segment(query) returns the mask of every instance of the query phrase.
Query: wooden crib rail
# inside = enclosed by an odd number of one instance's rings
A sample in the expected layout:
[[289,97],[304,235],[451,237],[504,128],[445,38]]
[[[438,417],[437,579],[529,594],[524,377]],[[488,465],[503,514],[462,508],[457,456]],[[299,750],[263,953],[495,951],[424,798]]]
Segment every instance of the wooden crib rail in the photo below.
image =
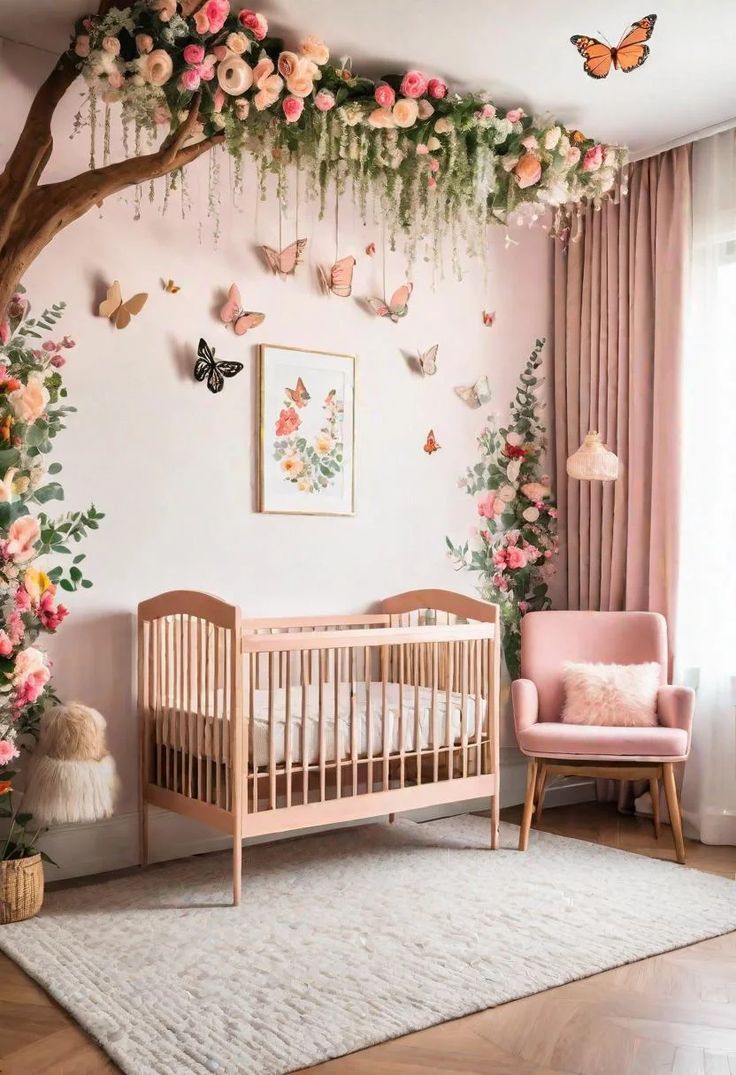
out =
[[398,627],[343,631],[324,631],[307,634],[302,633],[266,635],[244,633],[241,637],[243,653],[275,652],[300,650],[307,651],[319,649],[356,649],[365,647],[439,643],[453,643],[461,640],[482,639],[493,639],[496,635],[495,623],[482,624],[468,624],[460,628],[456,626]]
[[399,622],[393,618],[405,614],[427,610],[444,613],[462,619],[473,621],[498,623],[498,609],[496,605],[450,591],[439,589],[424,589],[404,592],[384,599],[381,603],[381,609],[392,617],[392,622]]

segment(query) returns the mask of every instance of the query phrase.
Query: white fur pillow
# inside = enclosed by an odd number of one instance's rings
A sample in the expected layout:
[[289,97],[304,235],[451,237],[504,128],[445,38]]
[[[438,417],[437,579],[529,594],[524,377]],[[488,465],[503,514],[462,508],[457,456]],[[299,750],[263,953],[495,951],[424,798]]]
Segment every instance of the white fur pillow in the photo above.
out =
[[567,662],[562,666],[565,697],[561,720],[569,724],[629,727],[657,726],[656,701],[658,688],[660,684],[660,667],[656,662],[626,665]]

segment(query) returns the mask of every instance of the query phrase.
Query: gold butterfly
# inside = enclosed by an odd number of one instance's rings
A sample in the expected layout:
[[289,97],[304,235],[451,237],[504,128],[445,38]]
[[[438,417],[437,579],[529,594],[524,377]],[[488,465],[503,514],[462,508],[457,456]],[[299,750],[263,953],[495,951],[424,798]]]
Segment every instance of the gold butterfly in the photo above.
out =
[[106,298],[99,304],[98,315],[102,317],[106,317],[119,329],[125,328],[130,322],[131,316],[140,313],[148,298],[148,293],[135,293],[127,302],[122,302],[122,296],[119,282],[115,280],[107,290]]
[[162,281],[163,285],[163,288],[166,293],[175,294],[180,291],[180,286],[175,283],[172,279],[165,280],[167,281]]

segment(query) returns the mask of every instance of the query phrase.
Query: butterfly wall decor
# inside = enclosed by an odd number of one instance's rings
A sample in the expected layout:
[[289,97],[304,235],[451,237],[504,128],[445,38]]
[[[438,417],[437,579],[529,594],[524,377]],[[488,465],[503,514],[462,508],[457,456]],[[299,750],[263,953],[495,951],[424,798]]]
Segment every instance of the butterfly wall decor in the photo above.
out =
[[193,373],[196,380],[200,382],[207,378],[207,386],[209,391],[216,394],[222,391],[225,378],[232,378],[243,370],[243,363],[231,361],[224,361],[216,362],[215,357],[215,349],[210,347],[204,339],[200,338],[198,349],[198,357],[195,363]]
[[298,378],[294,389],[286,388],[285,392],[290,401],[298,408],[304,407],[311,397],[307,390],[301,377]]
[[423,447],[423,451],[429,455],[430,455],[439,450],[441,446],[438,443],[435,436],[434,431],[430,429]]
[[419,352],[416,360],[420,371],[425,376],[433,376],[437,371],[437,363],[438,345],[437,343],[424,352]]
[[389,317],[391,321],[395,323],[406,315],[408,311],[408,303],[413,290],[413,283],[406,283],[396,290],[389,301],[372,298],[368,298],[368,303],[376,315],[383,317]]
[[585,59],[584,70],[593,79],[603,79],[607,77],[612,67],[625,73],[629,73],[642,65],[646,60],[650,51],[647,43],[651,37],[657,20],[657,14],[647,16],[632,24],[625,32],[616,47],[612,46],[585,35],[574,35],[569,39]]
[[282,279],[294,274],[297,266],[301,261],[301,256],[307,244],[308,239],[304,238],[295,241],[282,250],[278,251],[264,244],[260,247],[268,266],[274,274],[280,275]]
[[228,297],[220,311],[220,318],[223,323],[232,325],[234,333],[239,336],[244,334],[250,329],[262,324],[265,319],[265,314],[258,312],[250,311],[243,309],[240,293],[237,285],[232,284],[228,292]]
[[136,293],[127,301],[123,303],[120,284],[116,279],[107,290],[106,298],[100,304],[98,310],[98,316],[105,317],[118,329],[124,329],[131,322],[131,316],[136,315],[143,309],[148,297],[148,293]]
[[365,251],[366,255],[371,257],[375,256],[376,252],[376,246],[375,242],[371,242],[366,246]]
[[328,296],[332,294],[341,297],[349,297],[352,292],[352,280],[356,259],[352,256],[346,256],[336,261],[328,271],[321,266],[317,267],[318,277],[323,292]]
[[173,280],[169,278],[168,280],[162,280],[163,289],[166,293],[175,294],[181,290],[180,286],[176,284]]
[[487,375],[477,379],[475,384],[471,386],[456,386],[454,390],[457,395],[469,406],[475,410],[490,401],[491,397],[491,391]]
[[483,319],[483,324],[487,327],[492,327],[496,319],[496,315],[495,311],[491,312],[488,312],[484,310],[482,315]]

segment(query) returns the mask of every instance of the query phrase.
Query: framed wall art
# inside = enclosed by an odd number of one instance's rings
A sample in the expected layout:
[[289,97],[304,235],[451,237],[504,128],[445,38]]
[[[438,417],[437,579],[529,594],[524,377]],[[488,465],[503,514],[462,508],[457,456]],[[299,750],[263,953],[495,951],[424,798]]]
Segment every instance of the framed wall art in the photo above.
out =
[[262,344],[259,349],[259,512],[271,513],[321,515],[352,515],[355,511],[355,474],[354,445],[356,357],[349,355]]

